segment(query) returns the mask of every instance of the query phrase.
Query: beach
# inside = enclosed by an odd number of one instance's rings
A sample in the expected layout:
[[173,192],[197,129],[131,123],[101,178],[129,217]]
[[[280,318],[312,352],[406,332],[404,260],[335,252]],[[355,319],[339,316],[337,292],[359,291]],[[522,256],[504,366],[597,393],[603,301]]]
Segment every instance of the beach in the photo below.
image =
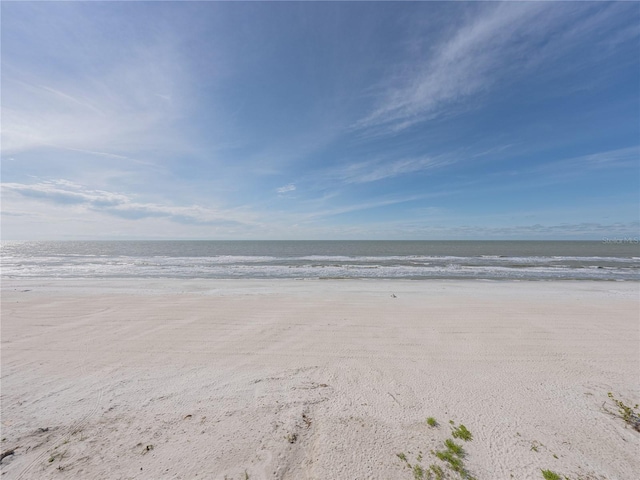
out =
[[376,280],[217,279],[96,279],[2,279],[2,451],[15,450],[1,461],[3,479],[414,479],[415,466],[441,465],[451,478],[458,478],[435,454],[461,423],[473,434],[470,441],[454,440],[465,448],[464,470],[477,479],[539,479],[545,469],[573,479],[632,480],[640,469],[640,435],[618,417],[608,392],[631,406],[640,400],[639,282],[602,281]]

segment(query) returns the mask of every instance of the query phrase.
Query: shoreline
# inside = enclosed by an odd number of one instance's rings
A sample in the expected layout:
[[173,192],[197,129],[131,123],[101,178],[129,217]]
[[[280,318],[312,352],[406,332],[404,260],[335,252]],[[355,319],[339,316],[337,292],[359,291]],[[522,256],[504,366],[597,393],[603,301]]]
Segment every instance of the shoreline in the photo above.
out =
[[326,283],[355,283],[399,285],[406,284],[443,284],[448,285],[505,284],[528,284],[591,285],[595,284],[610,285],[633,285],[640,286],[640,280],[631,279],[627,280],[615,279],[546,279],[524,278],[520,279],[510,278],[359,278],[348,277],[262,278],[213,278],[197,277],[189,278],[167,277],[94,277],[90,278],[76,277],[5,277],[0,278],[0,291],[25,286],[40,286],[46,288],[75,288],[88,284],[97,285],[97,288],[124,285],[131,294],[138,294],[136,290],[131,290],[131,286],[139,287],[141,282],[148,282],[153,285],[160,286],[164,289],[174,288],[174,284],[196,285],[203,289],[209,284],[231,285],[235,284],[246,285],[251,284],[280,285],[289,283],[293,284]]
[[[610,391],[628,404],[637,404],[640,392],[637,382],[639,325],[638,282],[557,281],[397,280],[364,279],[303,281],[290,279],[187,280],[175,279],[2,279],[2,450],[17,449],[0,463],[4,479],[93,478],[246,478],[316,479],[333,478],[414,478],[400,454],[413,466],[441,462],[428,453],[439,449],[451,432],[450,421],[467,426],[474,439],[464,443],[466,469],[478,479],[539,478],[544,468],[573,479],[631,479],[640,466],[636,455],[640,436],[601,408]],[[425,420],[432,415],[440,426],[431,428]]]

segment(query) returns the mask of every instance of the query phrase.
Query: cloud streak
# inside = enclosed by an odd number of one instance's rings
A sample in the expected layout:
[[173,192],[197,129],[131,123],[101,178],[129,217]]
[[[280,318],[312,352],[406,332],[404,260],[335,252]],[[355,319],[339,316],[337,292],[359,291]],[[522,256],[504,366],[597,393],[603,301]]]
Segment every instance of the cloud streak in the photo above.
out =
[[236,211],[225,211],[196,205],[188,206],[176,206],[138,202],[128,195],[101,190],[90,189],[66,180],[57,180],[53,181],[45,181],[33,184],[9,183],[2,183],[3,195],[12,194],[45,202],[62,205],[76,205],[85,207],[93,211],[115,216],[126,219],[157,218],[162,217],[178,223],[187,224],[212,225],[251,225],[255,223],[249,215]]
[[560,161],[555,164],[556,167],[567,168],[607,169],[618,168],[638,168],[640,160],[640,146],[630,147],[591,154]]
[[[429,49],[428,58],[414,57],[398,68],[402,73],[395,76],[395,80],[382,91],[377,106],[367,115],[354,124],[355,128],[387,133],[396,133],[426,120],[452,114],[461,109],[473,108],[469,101],[482,93],[493,90],[499,82],[525,76],[541,64],[560,57],[586,39],[615,27],[608,23],[610,12],[615,11],[615,6],[603,12],[595,8],[573,12],[573,7],[542,2],[507,2],[480,8],[479,14],[456,30],[454,34]],[[623,42],[638,36],[638,28],[622,36],[611,36],[608,42],[614,41]],[[566,28],[567,18],[581,16],[572,28]]]
[[453,159],[440,156],[425,156],[414,158],[405,158],[396,160],[382,159],[377,159],[350,164],[332,171],[327,176],[339,179],[342,182],[349,184],[354,184],[374,182],[385,179],[428,170],[444,166],[453,163]]

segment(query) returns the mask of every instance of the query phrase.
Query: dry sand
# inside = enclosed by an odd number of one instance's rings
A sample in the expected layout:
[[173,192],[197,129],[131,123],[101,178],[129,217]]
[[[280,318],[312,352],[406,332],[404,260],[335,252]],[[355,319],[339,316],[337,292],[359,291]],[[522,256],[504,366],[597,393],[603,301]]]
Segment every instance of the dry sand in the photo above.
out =
[[[465,445],[467,470],[479,480],[542,479],[541,469],[549,469],[574,479],[637,479],[640,471],[640,435],[603,409],[609,391],[630,404],[640,399],[639,283],[603,282],[350,281],[15,280],[2,280],[2,450],[16,449],[2,461],[2,479],[171,479],[412,479],[414,474],[396,454],[403,452],[411,465],[439,463],[431,453],[451,434],[450,420],[464,424],[474,435]],[[430,428],[424,420],[433,415],[440,427]]]

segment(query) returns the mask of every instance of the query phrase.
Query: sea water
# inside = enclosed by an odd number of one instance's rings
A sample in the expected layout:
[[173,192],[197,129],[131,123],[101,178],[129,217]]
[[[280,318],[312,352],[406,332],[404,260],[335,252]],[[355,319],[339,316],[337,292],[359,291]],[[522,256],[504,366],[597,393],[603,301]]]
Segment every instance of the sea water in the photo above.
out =
[[504,280],[512,279],[531,280],[613,280],[617,281],[640,280],[640,245],[632,239],[623,241],[227,241],[84,241],[44,242],[3,242],[0,248],[3,278],[45,277],[50,278],[283,278],[320,279],[338,278],[393,279],[481,279]]

